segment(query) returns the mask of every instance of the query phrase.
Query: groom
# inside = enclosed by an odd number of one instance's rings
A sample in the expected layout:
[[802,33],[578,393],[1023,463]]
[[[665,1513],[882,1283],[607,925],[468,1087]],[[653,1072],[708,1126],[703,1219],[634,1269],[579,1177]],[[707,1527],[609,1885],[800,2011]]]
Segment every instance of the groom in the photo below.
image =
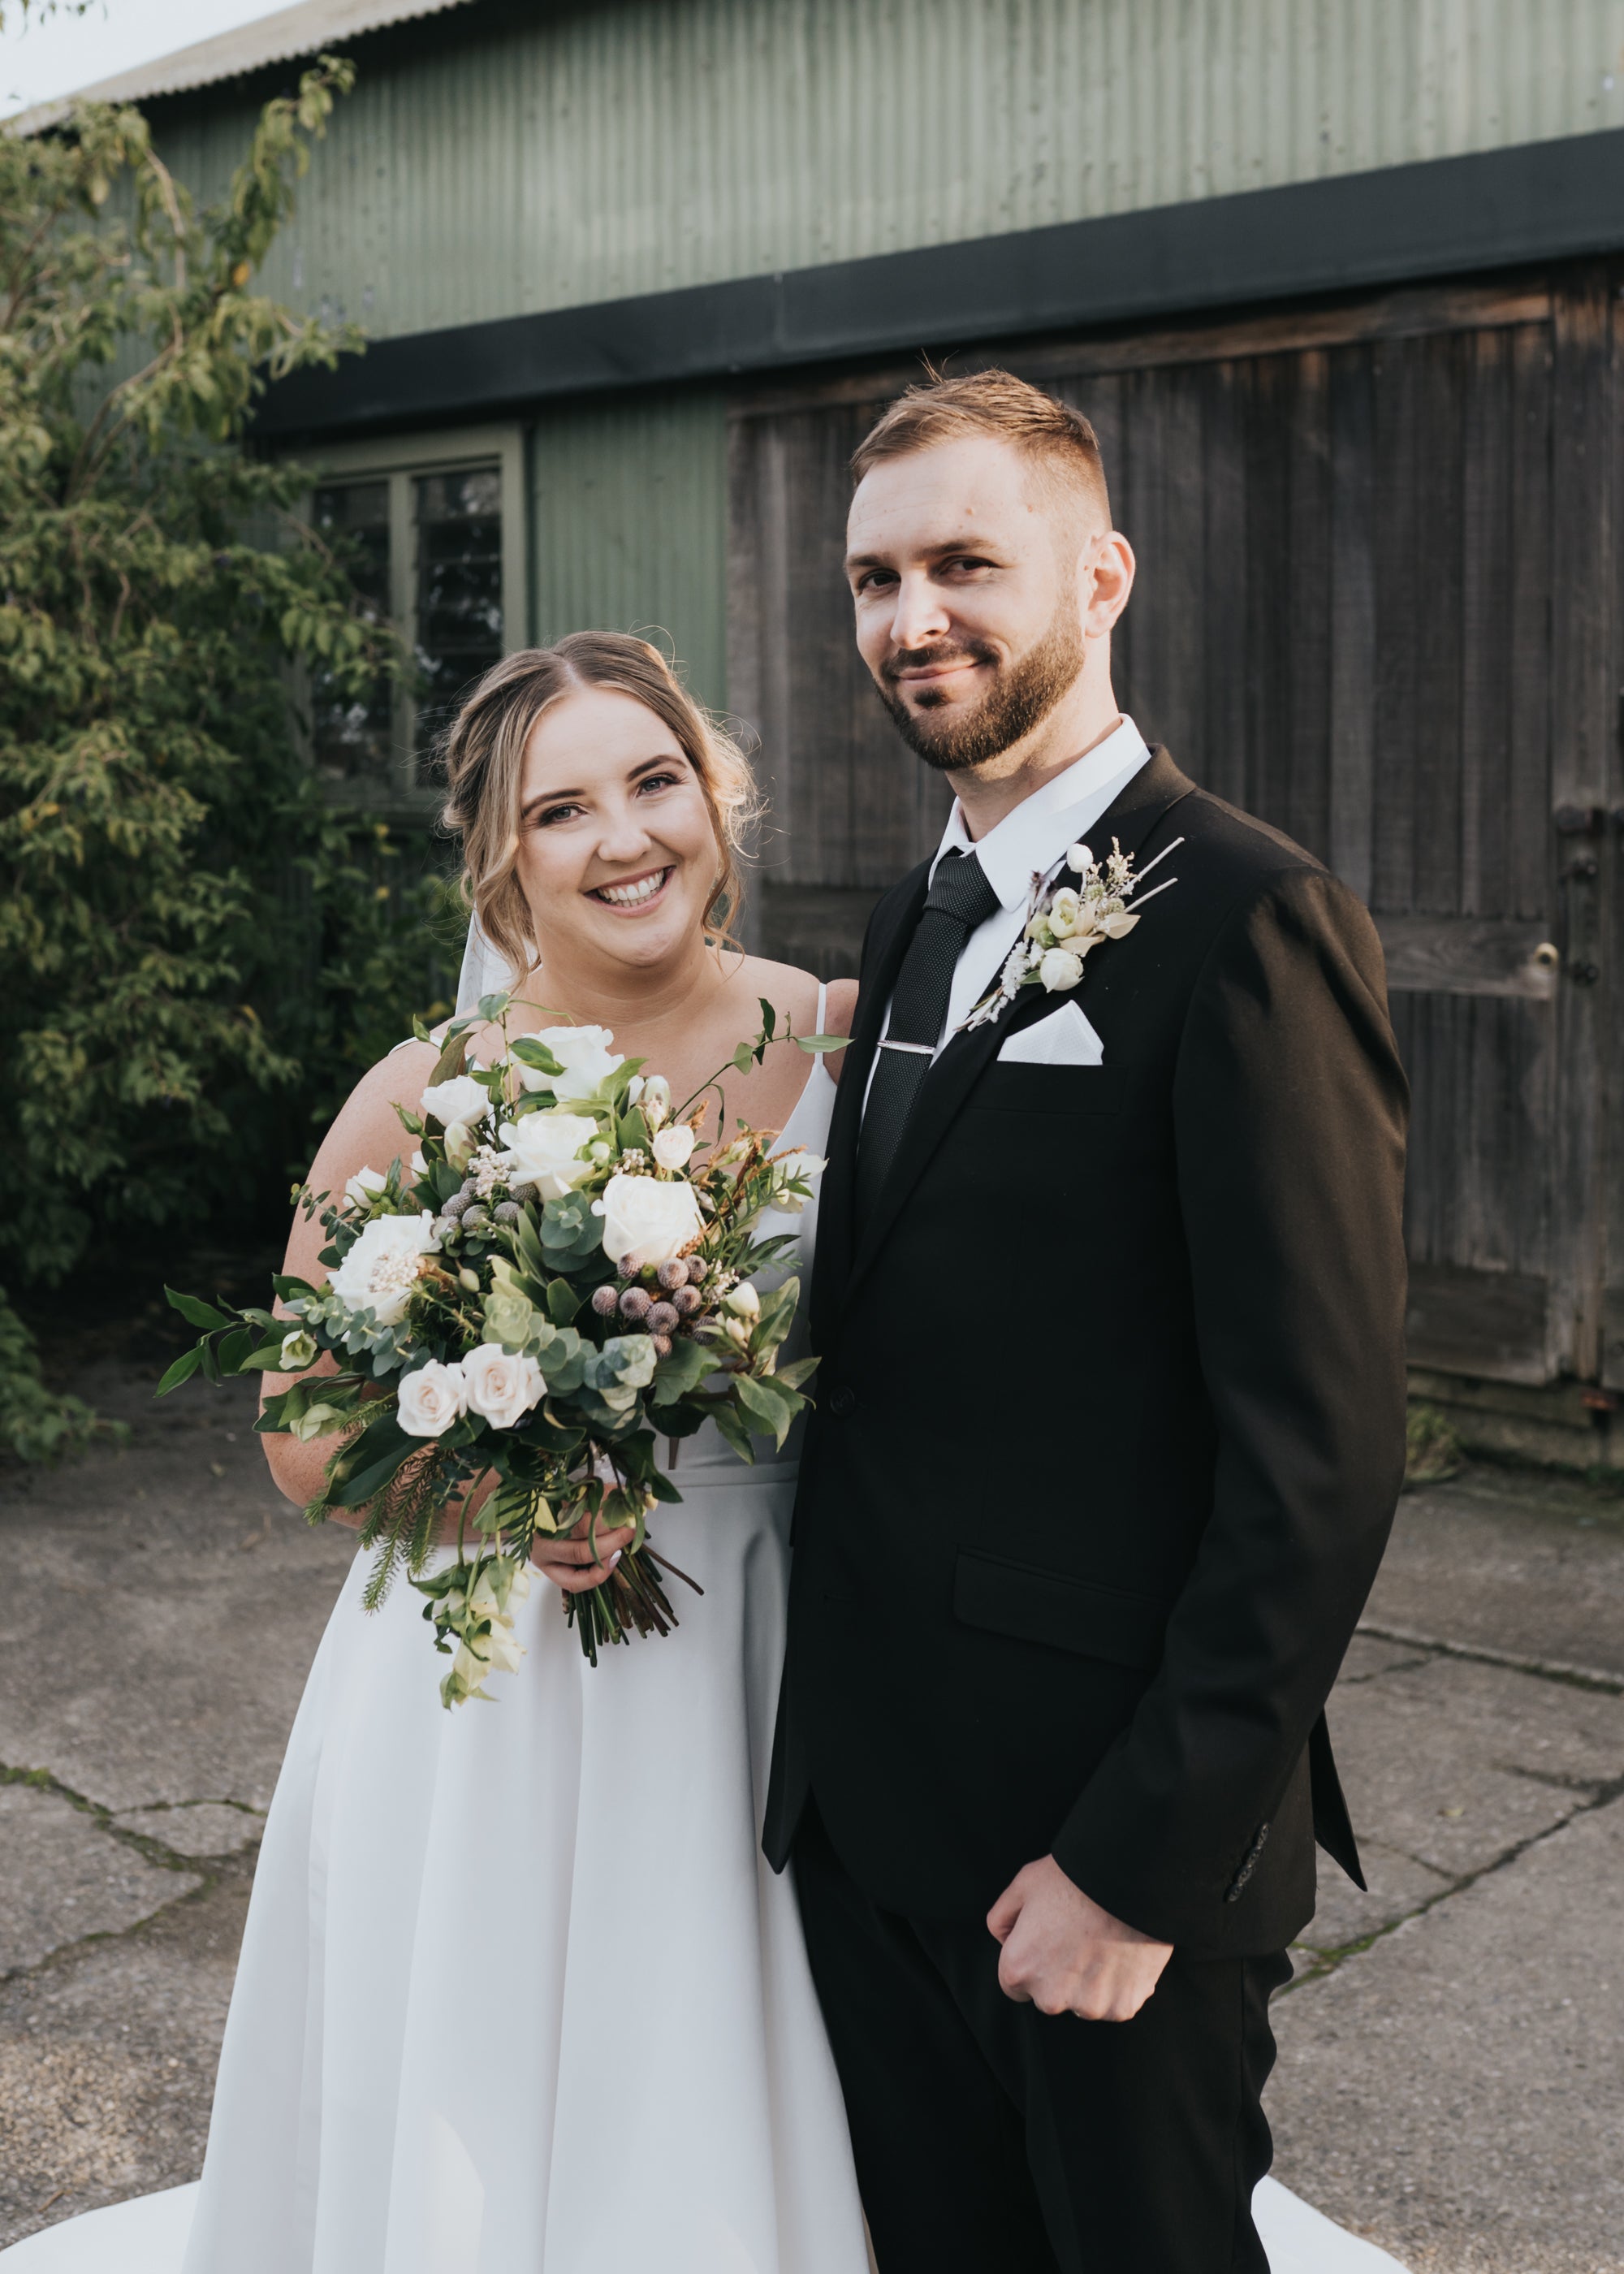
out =
[[[1373,926],[1354,896],[1289,840],[1199,789],[1116,708],[1109,640],[1134,577],[1086,419],[1005,373],[911,388],[856,452],[846,563],[861,652],[904,740],[959,793],[939,852],[882,899],[870,922],[824,1180],[810,1323],[823,1364],[796,1510],[789,1642],[764,1844],[776,1868],[792,1860],[883,2274],[1267,2274],[1249,2202],[1271,2152],[1259,2097],[1274,2053],[1267,2007],[1315,1904],[1315,1840],[1357,1881],[1359,1864],[1322,1711],[1387,1540],[1404,1460],[1402,1164],[1406,1103]],[[1035,891],[1082,883],[1080,844],[1101,862],[1116,844],[1145,878],[1139,925],[1090,949],[1080,983],[1065,960],[966,1025],[998,984]]]

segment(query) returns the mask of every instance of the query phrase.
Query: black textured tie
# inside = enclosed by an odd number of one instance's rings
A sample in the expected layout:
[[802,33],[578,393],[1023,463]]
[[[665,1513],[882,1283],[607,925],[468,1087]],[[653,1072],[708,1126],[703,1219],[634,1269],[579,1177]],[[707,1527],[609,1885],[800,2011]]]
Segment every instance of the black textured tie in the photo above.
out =
[[879,1049],[863,1115],[858,1157],[857,1194],[860,1215],[872,1208],[891,1163],[942,1035],[957,964],[967,937],[1000,907],[999,900],[976,857],[954,849],[942,858],[896,982],[886,1035]]

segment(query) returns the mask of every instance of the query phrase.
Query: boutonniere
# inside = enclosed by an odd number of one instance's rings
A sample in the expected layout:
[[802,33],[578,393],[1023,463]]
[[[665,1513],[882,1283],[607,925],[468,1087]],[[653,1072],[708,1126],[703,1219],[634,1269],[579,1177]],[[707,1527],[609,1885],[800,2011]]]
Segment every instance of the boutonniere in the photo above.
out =
[[[996,986],[973,1009],[960,1030],[966,1031],[998,1016],[1025,986],[1040,985],[1048,992],[1066,992],[1081,983],[1087,955],[1103,941],[1124,938],[1140,921],[1139,911],[1128,908],[1147,876],[1184,840],[1176,839],[1136,876],[1132,855],[1124,855],[1116,839],[1103,864],[1095,862],[1086,844],[1073,844],[1068,850],[1065,868],[1047,886],[1041,874],[1034,877],[1027,916],[1020,938],[1006,960]],[[1139,906],[1178,881],[1171,877],[1141,897]],[[1076,876],[1075,885],[1061,881],[1067,875]]]

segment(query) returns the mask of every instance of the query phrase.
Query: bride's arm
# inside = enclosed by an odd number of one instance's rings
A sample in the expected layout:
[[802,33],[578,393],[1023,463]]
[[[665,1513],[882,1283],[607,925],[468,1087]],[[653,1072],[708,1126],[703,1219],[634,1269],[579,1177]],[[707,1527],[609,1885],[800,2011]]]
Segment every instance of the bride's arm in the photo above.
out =
[[[312,1193],[341,1193],[349,1179],[365,1166],[386,1171],[395,1158],[409,1159],[414,1141],[402,1126],[394,1108],[397,1103],[415,1110],[424,1087],[432,1080],[437,1054],[430,1045],[413,1043],[388,1055],[364,1076],[330,1127],[306,1179]],[[301,1444],[289,1434],[275,1434],[261,1438],[273,1479],[283,1495],[303,1507],[320,1491],[335,1442],[332,1438]],[[327,1275],[317,1260],[327,1239],[318,1215],[309,1218],[297,1211],[283,1263],[283,1272],[320,1285]],[[262,1400],[286,1389],[293,1377],[267,1373],[263,1379]],[[334,1509],[333,1519],[353,1526],[360,1521],[360,1512]],[[315,1372],[336,1372],[333,1359],[324,1354]]]

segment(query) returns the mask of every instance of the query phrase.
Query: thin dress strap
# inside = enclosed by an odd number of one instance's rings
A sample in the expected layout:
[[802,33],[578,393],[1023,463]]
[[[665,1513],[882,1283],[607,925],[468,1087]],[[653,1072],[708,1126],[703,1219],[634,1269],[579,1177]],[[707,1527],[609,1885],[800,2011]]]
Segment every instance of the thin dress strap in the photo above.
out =
[[828,984],[826,981],[820,981],[816,1013],[815,1032],[821,1035],[824,1030]]

